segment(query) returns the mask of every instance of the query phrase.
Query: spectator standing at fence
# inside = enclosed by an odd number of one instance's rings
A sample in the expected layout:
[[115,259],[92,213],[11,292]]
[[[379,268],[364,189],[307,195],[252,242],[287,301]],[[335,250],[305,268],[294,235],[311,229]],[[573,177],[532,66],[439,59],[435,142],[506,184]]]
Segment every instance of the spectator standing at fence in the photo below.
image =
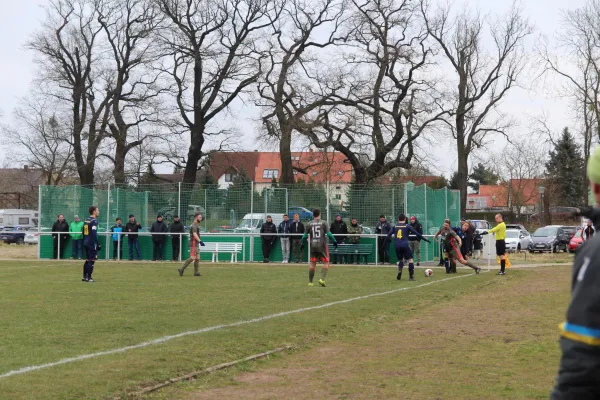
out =
[[171,233],[172,249],[172,260],[175,261],[179,260],[180,251],[181,247],[182,236],[181,234],[185,232],[185,228],[178,215],[174,215],[174,220],[169,229]]
[[137,256],[137,260],[141,260],[141,256],[138,238],[138,231],[143,228],[140,223],[135,220],[135,217],[132,213],[129,217],[129,220],[125,227],[127,232],[129,252],[129,259],[131,262],[134,258],[134,248]]
[[474,253],[475,259],[479,260],[482,254],[483,246],[483,237],[480,233],[476,231],[474,235],[473,244],[474,242]]
[[[413,255],[414,259],[417,261],[416,265],[420,267],[421,251],[421,238],[413,232],[409,231],[409,235],[408,239],[409,241],[409,246]],[[422,236],[423,234],[423,227],[422,225],[415,216],[411,216],[410,220],[410,224],[413,229],[417,233]]]
[[[356,245],[360,244],[360,236],[363,232],[363,228],[358,223],[356,218],[352,218],[351,224],[348,228],[348,243],[351,244]],[[356,255],[352,254],[349,257],[349,263],[353,265],[355,256]],[[360,263],[360,256],[356,254],[357,263]]]
[[[65,219],[63,214],[59,214],[56,222],[52,225],[53,239],[53,259],[63,259],[64,249],[67,241],[69,229],[69,225]],[[60,237],[60,247],[59,244],[59,235]]]
[[183,265],[178,271],[180,276],[182,277],[186,268],[192,262],[194,262],[194,276],[201,276],[199,271],[200,251],[200,246],[205,246],[205,244],[201,241],[200,236],[200,224],[202,220],[202,216],[199,213],[195,213],[193,222],[190,228],[190,237],[189,241],[190,247],[190,256]]
[[[334,222],[331,224],[330,231],[338,244],[342,244],[346,242],[348,232],[348,228],[346,223],[342,219],[341,215],[337,215]],[[334,253],[333,258],[333,264],[337,264],[338,262],[338,255]],[[342,264],[345,261],[343,256],[339,256],[339,259]]]
[[300,221],[299,214],[294,214],[294,221],[291,222],[290,227],[291,241],[292,245],[292,249],[294,260],[297,263],[301,262],[302,256],[301,246],[302,242],[300,235],[305,233],[305,228],[302,222]]
[[280,236],[281,247],[282,249],[283,263],[288,263],[290,256],[290,236],[291,223],[287,214],[283,214],[283,221],[279,225],[278,229],[278,233]]
[[262,242],[262,248],[264,260],[263,261],[265,264],[270,262],[269,258],[275,243],[277,234],[277,228],[275,224],[274,224],[270,215],[268,215],[265,223],[263,223],[260,230]]
[[377,238],[379,257],[379,264],[390,263],[389,246],[385,245],[386,236],[392,228],[391,223],[386,219],[384,215],[380,215],[380,217],[375,229],[375,233],[379,236]]
[[159,214],[156,221],[152,225],[150,231],[152,233],[153,251],[153,257],[152,261],[163,261],[163,254],[164,244],[166,240],[166,235],[164,235],[168,232],[168,228],[163,220],[162,215]]
[[83,277],[82,281],[94,283],[92,276],[97,255],[101,248],[98,238],[98,223],[97,218],[99,214],[99,209],[95,205],[88,208],[90,216],[84,221],[83,232],[83,239],[86,252],[86,260],[83,267]]
[[80,220],[79,215],[74,215],[74,221],[69,224],[69,230],[71,238],[72,244],[72,259],[82,260],[83,244],[83,230],[84,222]]
[[588,240],[592,239],[595,233],[595,229],[594,228],[591,220],[588,220],[586,228],[584,228],[583,237],[584,241],[588,241]]
[[119,233],[123,233],[123,229],[122,222],[120,218],[116,218],[115,224],[109,229],[112,233],[113,249],[113,260],[117,260],[117,254],[122,261],[123,240],[123,236]]

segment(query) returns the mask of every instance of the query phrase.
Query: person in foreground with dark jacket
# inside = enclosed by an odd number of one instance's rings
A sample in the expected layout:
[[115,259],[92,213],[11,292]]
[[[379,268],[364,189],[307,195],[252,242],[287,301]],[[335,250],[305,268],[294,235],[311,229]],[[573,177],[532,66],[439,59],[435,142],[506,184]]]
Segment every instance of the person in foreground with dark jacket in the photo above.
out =
[[265,223],[261,227],[260,234],[261,232],[262,246],[263,255],[264,259],[263,262],[268,263],[270,262],[269,258],[275,243],[277,235],[277,228],[275,224],[274,224],[270,215],[268,215]]
[[179,216],[175,214],[174,220],[170,227],[172,247],[172,261],[178,261],[180,253],[182,236],[181,234],[185,233],[185,226],[180,220]]
[[461,222],[461,226],[463,233],[463,238],[461,252],[464,257],[468,257],[472,256],[473,252],[473,244],[475,232],[475,226],[469,221],[462,217]]
[[[69,229],[69,225],[65,219],[63,214],[59,214],[56,222],[52,225],[53,239],[53,259],[62,259],[63,257],[64,249],[67,242]],[[60,249],[59,246],[59,234],[58,232],[66,234],[60,234]]]
[[129,220],[126,225],[125,230],[127,233],[128,238],[129,256],[129,260],[133,261],[134,257],[133,254],[135,249],[137,255],[137,259],[141,261],[141,256],[138,238],[138,234],[137,234],[142,227],[141,224],[136,221],[134,215],[129,215]]
[[158,215],[156,221],[152,224],[150,232],[155,234],[152,235],[153,249],[153,257],[152,261],[162,261],[163,257],[163,250],[166,237],[167,236],[163,234],[168,232],[168,228],[163,220],[162,215]]
[[[331,224],[330,231],[334,237],[336,242],[339,244],[345,243],[347,236],[348,232],[348,228],[346,223],[342,219],[341,215],[337,215],[334,222]],[[333,264],[338,264],[338,255],[334,253],[333,258]],[[340,262],[343,263],[344,261],[344,256],[340,256]]]
[[[409,233],[409,245],[414,257],[416,260],[416,266],[420,266],[421,250],[421,239],[417,235],[413,233]],[[414,215],[410,219],[410,224],[417,233],[423,236],[423,226]]]
[[302,258],[302,252],[300,249],[302,242],[301,235],[305,233],[305,228],[303,224],[299,218],[299,214],[294,214],[294,221],[291,222],[290,226],[290,230],[292,245],[292,249],[294,260],[297,263],[301,262]]
[[390,263],[389,246],[385,246],[386,237],[392,228],[391,223],[386,219],[384,215],[381,215],[377,224],[375,228],[375,233],[378,235],[382,235],[377,237],[379,256],[379,264]]
[[[570,304],[567,310],[566,321],[560,325],[562,357],[555,386],[550,396],[551,400],[588,400],[600,398],[600,235],[596,235],[579,247],[575,260],[572,277],[572,296]],[[600,225],[600,148],[598,147],[589,160],[587,170],[592,192],[596,202],[596,207],[585,216],[592,220],[596,230]]]

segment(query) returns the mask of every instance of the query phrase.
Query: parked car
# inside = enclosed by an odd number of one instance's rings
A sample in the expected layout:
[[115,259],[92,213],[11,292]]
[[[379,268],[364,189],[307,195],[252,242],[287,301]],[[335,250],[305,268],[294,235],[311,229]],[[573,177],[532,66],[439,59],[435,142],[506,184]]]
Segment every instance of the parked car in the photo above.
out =
[[13,227],[9,226],[3,228],[0,232],[0,241],[1,241],[7,244],[24,244],[25,232],[26,228],[18,226]]
[[295,214],[298,214],[301,221],[306,220],[311,220],[313,219],[313,215],[312,211],[311,211],[306,208],[298,206],[291,206],[288,210],[288,215],[291,221],[292,220],[293,220]]
[[485,231],[486,232],[490,229],[490,225],[488,221],[482,220],[471,220],[471,221],[475,227],[477,233],[481,233]]
[[361,225],[361,226],[363,230],[363,234],[374,234],[375,232],[375,230],[373,228],[367,227]]
[[508,229],[506,233],[506,250],[509,252],[518,252],[522,250],[528,249],[529,245],[531,242],[531,236],[527,230]]
[[[575,221],[579,221],[580,217],[574,215],[580,212],[580,209],[575,207],[550,207],[550,215],[553,220],[564,221],[572,220]],[[530,220],[535,223],[535,222],[540,223],[540,213],[535,213],[530,216]]]
[[578,229],[578,227],[576,226],[561,226],[561,227],[569,237],[570,240],[576,233]]
[[571,239],[569,243],[569,252],[572,253],[576,252],[577,248],[582,245],[584,241],[583,236],[583,229],[579,229]]
[[234,232],[235,228],[235,226],[227,225],[223,225],[225,226],[219,226],[215,227],[210,230],[210,233],[229,232]]
[[506,224],[506,226],[507,230],[511,229],[512,230],[527,230],[523,225],[519,224]]
[[537,252],[550,252],[555,253],[561,251],[561,250],[567,252],[570,237],[568,235],[560,226],[546,226],[536,230],[532,236],[532,239],[528,249],[530,253]]

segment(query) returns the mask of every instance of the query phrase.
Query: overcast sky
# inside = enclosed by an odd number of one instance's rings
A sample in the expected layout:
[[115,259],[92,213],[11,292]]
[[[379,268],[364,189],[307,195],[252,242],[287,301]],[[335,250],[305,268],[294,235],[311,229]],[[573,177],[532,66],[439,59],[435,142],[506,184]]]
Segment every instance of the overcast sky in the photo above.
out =
[[[0,109],[3,115],[0,119],[2,123],[9,123],[12,112],[18,99],[26,95],[29,89],[35,73],[35,66],[32,60],[33,55],[24,49],[24,44],[30,35],[39,25],[44,16],[44,10],[40,7],[46,4],[46,0],[0,0],[0,76]],[[535,91],[516,89],[503,101],[502,109],[510,114],[520,123],[511,133],[515,135],[530,133],[530,118],[544,113],[549,116],[550,126],[554,126],[558,129],[570,123],[571,117],[567,101],[551,96],[553,86],[561,84],[559,82],[547,81],[546,86]],[[560,27],[562,15],[565,9],[574,9],[583,6],[585,0],[571,0],[567,2],[555,0],[522,0],[524,11],[536,29],[535,35],[530,38],[528,48],[532,48],[535,40],[540,34],[552,37]],[[443,171],[446,175],[453,170],[456,159],[455,151],[448,151],[449,142],[429,149],[431,155],[429,159],[438,173]],[[513,0],[470,0],[470,6],[479,9],[483,14],[505,12],[510,6]],[[244,132],[247,138],[245,148],[252,150],[257,146],[254,142],[255,128],[248,132]],[[0,166],[6,158],[9,148],[0,142]],[[499,137],[493,147],[499,150],[505,143]],[[255,125],[238,120],[239,126],[246,127]],[[522,84],[528,85],[530,81],[529,77],[524,77]],[[257,115],[249,115],[248,120],[253,119]],[[485,152],[478,155],[485,159]]]

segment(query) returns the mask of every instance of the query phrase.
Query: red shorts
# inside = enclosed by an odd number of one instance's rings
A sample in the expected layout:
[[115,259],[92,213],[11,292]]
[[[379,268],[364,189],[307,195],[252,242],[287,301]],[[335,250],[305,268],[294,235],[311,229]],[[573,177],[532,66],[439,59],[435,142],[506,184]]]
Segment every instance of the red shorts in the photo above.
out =
[[192,258],[198,255],[199,255],[200,252],[199,245],[195,240],[192,240],[190,250],[190,257]]
[[329,252],[328,251],[328,247],[326,246],[325,252],[315,252],[311,251],[310,256],[310,262],[315,262],[320,261],[326,263],[330,262]]

